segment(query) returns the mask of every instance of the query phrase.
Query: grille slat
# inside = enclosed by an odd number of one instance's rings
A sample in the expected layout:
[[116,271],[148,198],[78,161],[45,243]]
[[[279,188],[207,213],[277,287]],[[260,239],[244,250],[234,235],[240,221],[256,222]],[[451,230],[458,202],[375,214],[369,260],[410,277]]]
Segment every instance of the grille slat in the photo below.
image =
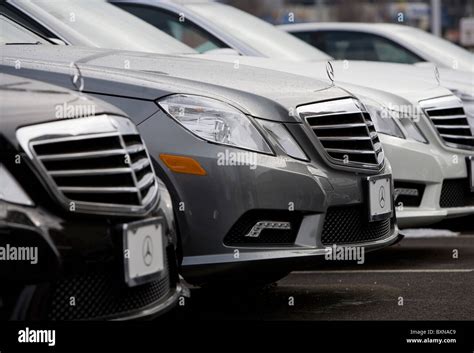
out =
[[130,193],[135,193],[139,190],[138,189],[133,187],[59,187],[59,189],[63,192],[71,194],[72,193],[103,193],[105,194],[110,193],[114,193],[118,192],[125,193],[125,192]]
[[[25,143],[29,148],[33,158],[43,172],[53,192],[66,207],[70,208],[71,201],[75,203],[75,211],[84,212],[117,214],[134,212],[138,215],[147,212],[158,198],[155,174],[147,150],[136,128],[128,119],[109,116],[96,117],[54,122],[31,126],[20,129],[29,138]],[[55,130],[56,134],[50,132]]]
[[430,119],[442,140],[447,146],[465,149],[474,149],[474,137],[463,107],[461,101],[454,96],[449,96],[420,102],[420,103],[426,114]]
[[88,170],[88,169],[66,170],[54,170],[50,172],[50,175],[55,176],[53,177],[60,176],[75,176],[92,175],[115,174],[119,174],[130,173],[130,169],[126,168],[110,168],[106,169],[92,169]]
[[460,115],[442,116],[434,116],[436,115],[430,117],[432,118],[430,119],[435,120],[453,120],[464,119],[465,117],[465,115]]
[[320,137],[319,139],[322,141],[339,141],[342,139],[346,140],[361,141],[367,141],[372,140],[370,139],[374,137],[356,136],[329,136],[325,137]]
[[384,155],[383,150],[373,123],[369,114],[357,100],[351,98],[312,104],[298,107],[297,110],[300,117],[306,120],[327,154],[329,161],[340,165],[356,167],[368,169],[381,169],[383,165]]
[[343,153],[363,154],[374,154],[377,153],[373,150],[358,150],[344,149],[340,149],[326,148],[326,151],[330,152]]
[[56,160],[64,160],[81,159],[90,158],[103,157],[110,156],[123,155],[126,151],[122,149],[116,149],[112,150],[109,150],[89,152],[76,153],[60,154],[42,155],[38,155],[38,158],[43,161]]
[[314,130],[327,129],[338,129],[347,128],[360,127],[364,127],[368,126],[364,123],[352,123],[354,124],[349,124],[331,125],[322,125],[312,126],[313,131]]
[[444,125],[438,124],[437,127],[439,129],[465,129],[470,130],[470,126],[460,125]]

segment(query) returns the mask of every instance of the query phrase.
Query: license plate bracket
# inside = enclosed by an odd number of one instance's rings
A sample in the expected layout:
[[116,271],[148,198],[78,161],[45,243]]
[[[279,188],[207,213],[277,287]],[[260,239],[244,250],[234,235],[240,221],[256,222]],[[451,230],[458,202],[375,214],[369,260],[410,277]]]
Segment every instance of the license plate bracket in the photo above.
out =
[[122,226],[124,269],[124,275],[125,283],[130,287],[137,286],[159,278],[165,269],[165,253],[164,220],[160,217],[147,220],[124,224]]
[[393,214],[393,205],[392,178],[391,174],[386,174],[384,175],[380,175],[367,177],[366,181],[367,185],[366,189],[367,191],[368,222],[373,222],[391,218]]

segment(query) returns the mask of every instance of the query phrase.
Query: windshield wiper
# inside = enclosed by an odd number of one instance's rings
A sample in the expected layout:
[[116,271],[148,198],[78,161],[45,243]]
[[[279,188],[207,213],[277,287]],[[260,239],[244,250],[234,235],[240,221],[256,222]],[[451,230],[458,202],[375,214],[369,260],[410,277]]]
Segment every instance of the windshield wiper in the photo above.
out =
[[38,41],[36,42],[13,42],[5,43],[5,45],[38,45],[42,44],[42,43]]

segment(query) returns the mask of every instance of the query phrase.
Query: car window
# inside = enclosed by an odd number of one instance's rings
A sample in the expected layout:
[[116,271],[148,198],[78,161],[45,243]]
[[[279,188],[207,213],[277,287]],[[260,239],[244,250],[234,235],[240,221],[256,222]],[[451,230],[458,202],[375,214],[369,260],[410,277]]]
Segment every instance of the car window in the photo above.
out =
[[34,34],[35,33],[30,32],[4,16],[0,16],[0,44],[25,44],[42,43],[46,43],[41,37]]
[[211,50],[222,48],[229,48],[224,43],[207,32],[203,30],[194,24],[188,19],[184,19],[179,15],[166,10],[160,9],[155,7],[138,4],[120,3],[116,3],[115,5],[145,21],[192,48],[201,53]]
[[385,38],[367,33],[348,31],[319,31],[317,32],[306,32],[298,33],[299,37],[339,60],[360,60],[390,62],[408,64],[412,64],[424,61],[413,53],[397,44]]
[[397,28],[393,33],[397,38],[400,43],[406,43],[411,45],[425,55],[427,59],[432,58],[434,62],[441,64],[449,68],[470,71],[474,70],[474,54],[465,49],[458,46],[445,39],[436,36],[423,30],[406,26]]
[[55,31],[71,44],[123,50],[139,51],[168,54],[192,54],[196,52],[187,46],[145,22],[103,0],[83,0],[79,1],[71,0],[52,1],[48,0],[22,0],[12,2],[12,4],[36,19],[40,22],[47,23],[49,28]]
[[299,61],[324,61],[330,59],[328,55],[261,19],[231,6],[216,2],[187,2],[183,4],[191,11],[204,20],[212,24],[215,28],[228,35],[232,35],[265,57],[284,60]]

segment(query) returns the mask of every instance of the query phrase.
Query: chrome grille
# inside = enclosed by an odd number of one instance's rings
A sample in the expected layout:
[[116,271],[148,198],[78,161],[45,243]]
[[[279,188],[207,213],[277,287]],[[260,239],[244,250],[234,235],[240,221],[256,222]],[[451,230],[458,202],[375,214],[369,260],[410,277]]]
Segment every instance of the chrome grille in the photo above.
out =
[[442,140],[447,146],[464,149],[474,149],[474,137],[461,101],[456,96],[448,96],[419,102],[420,104],[426,114],[430,119]]
[[370,115],[359,101],[351,98],[312,104],[298,107],[297,110],[299,116],[307,122],[323,147],[329,161],[335,164],[370,169],[379,169],[383,166],[384,158],[384,152]]
[[158,195],[158,189],[152,164],[145,146],[135,126],[127,118],[102,115],[100,116],[59,121],[25,127],[18,130],[17,136],[24,149],[42,173],[52,192],[65,207],[71,211],[86,213],[115,214],[144,214],[155,205]]

